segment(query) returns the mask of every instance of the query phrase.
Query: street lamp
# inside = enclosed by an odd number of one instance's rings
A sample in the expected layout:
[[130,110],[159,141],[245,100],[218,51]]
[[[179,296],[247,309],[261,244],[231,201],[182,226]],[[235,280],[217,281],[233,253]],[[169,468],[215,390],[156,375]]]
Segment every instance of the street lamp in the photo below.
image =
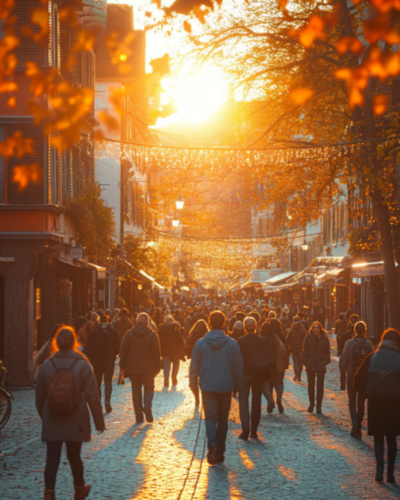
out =
[[172,225],[174,228],[178,228],[179,227],[179,223],[180,223],[179,219],[173,219],[172,221]]
[[304,240],[304,241],[302,245],[301,246],[301,247],[303,251],[307,251],[309,249],[309,245],[307,243],[305,239]]
[[176,209],[181,210],[183,209],[184,205],[184,199],[183,199],[180,194],[176,200],[175,199]]

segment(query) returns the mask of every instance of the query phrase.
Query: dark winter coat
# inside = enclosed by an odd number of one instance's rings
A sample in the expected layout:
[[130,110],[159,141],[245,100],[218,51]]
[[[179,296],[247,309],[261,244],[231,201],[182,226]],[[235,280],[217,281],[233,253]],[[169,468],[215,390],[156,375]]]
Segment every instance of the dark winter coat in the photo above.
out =
[[290,330],[287,337],[287,343],[290,350],[294,353],[298,353],[302,352],[305,338],[307,334],[306,330],[301,322],[296,322]]
[[247,334],[239,338],[237,342],[241,351],[243,360],[244,374],[247,375],[262,375],[265,380],[269,378],[269,374],[273,367],[273,359],[268,349],[268,344],[266,339],[255,334]]
[[190,385],[193,386],[193,379],[200,378],[200,389],[206,392],[227,393],[237,391],[241,388],[243,377],[243,362],[241,352],[238,344],[221,330],[211,330],[205,337],[197,341],[193,351],[190,369]]
[[185,348],[186,348],[184,340],[181,336],[181,330],[178,324],[174,323],[162,323],[159,328],[158,334],[160,342],[161,352],[161,357],[169,357],[173,359],[180,360],[178,359],[185,360]]
[[146,374],[156,376],[159,372],[161,368],[160,343],[157,334],[149,327],[140,323],[127,332],[122,342],[120,349],[120,365],[121,371],[125,371],[127,375],[132,374]]
[[338,352],[338,356],[341,356],[343,352],[346,342],[354,337],[355,333],[354,332],[354,325],[351,325],[350,329],[348,330],[343,334],[341,336],[337,341]]
[[355,389],[360,392],[366,394],[368,401],[368,435],[400,435],[400,350],[395,342],[383,340],[377,351],[367,356],[354,377],[353,381]]
[[127,331],[131,329],[133,326],[132,322],[125,314],[118,319],[114,322],[113,326],[118,332],[118,333],[120,341],[121,343]]
[[302,361],[305,366],[307,371],[318,372],[326,372],[326,366],[331,362],[330,353],[330,343],[326,334],[322,333],[319,338],[309,332],[306,337],[304,343],[303,350],[301,354]]
[[[42,441],[89,442],[91,438],[91,428],[88,404],[97,430],[104,430],[104,419],[97,386],[90,364],[78,353],[72,350],[59,351],[42,365],[36,380],[36,406],[42,421]],[[47,400],[49,393],[50,382],[53,374],[56,370],[51,360],[55,362],[57,369],[68,368],[76,361],[71,370],[74,379],[77,401],[79,398],[79,404],[71,415],[63,417],[56,417],[51,414],[48,408]]]
[[84,351],[85,355],[86,354],[93,366],[99,367],[103,367],[114,363],[116,358],[118,355],[120,347],[120,341],[118,331],[109,325],[104,328],[100,325],[97,326],[91,330]]
[[[270,352],[271,360],[272,363],[275,364],[277,363],[276,349],[276,341],[274,336],[275,334],[284,345],[286,349],[287,353],[287,358],[289,355],[289,351],[286,338],[282,332],[278,332],[272,333],[271,325],[269,323],[265,323],[262,327],[261,332],[261,336],[267,340],[268,346],[268,352]],[[288,366],[288,362],[285,368],[285,370]]]

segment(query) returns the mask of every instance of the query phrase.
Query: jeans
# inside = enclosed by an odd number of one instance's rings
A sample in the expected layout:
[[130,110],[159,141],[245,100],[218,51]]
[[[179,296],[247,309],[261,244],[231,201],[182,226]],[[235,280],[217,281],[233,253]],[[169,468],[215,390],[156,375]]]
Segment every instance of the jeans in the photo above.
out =
[[[151,410],[154,393],[154,376],[147,374],[129,374],[128,376],[131,382],[132,390],[132,395],[134,411],[137,418],[142,419],[143,407]],[[144,396],[142,400],[142,386],[144,386]]]
[[316,372],[307,370],[308,387],[308,391],[310,406],[315,407],[315,380],[317,377],[317,389],[316,406],[321,408],[324,392],[324,384],[325,372],[320,371]]
[[[61,441],[47,441],[47,454],[45,470],[45,490],[55,490],[56,478],[60,461],[63,442]],[[66,442],[67,456],[72,471],[74,483],[77,486],[84,486],[84,473],[83,464],[80,456],[82,443],[80,442]]]
[[277,403],[281,403],[281,399],[283,394],[284,386],[283,380],[284,380],[285,371],[281,371],[283,372],[278,372],[272,373],[270,380],[264,381],[263,386],[263,391],[262,391],[270,406],[274,406],[273,391],[274,386],[275,387],[277,398]]
[[223,454],[225,451],[225,444],[228,428],[228,419],[232,397],[231,392],[225,393],[206,392],[202,391],[202,398],[205,416],[205,421],[208,446],[209,450],[212,446],[217,446],[218,453]]
[[172,365],[172,379],[176,378],[178,374],[179,371],[180,361],[178,358],[164,357],[162,358],[163,366],[164,378],[168,380],[169,380],[170,375],[171,363]]
[[103,377],[104,375],[105,393],[105,402],[109,404],[111,400],[112,388],[112,380],[114,372],[114,363],[110,364],[97,366],[93,365],[94,374],[95,376],[99,392],[100,398],[101,400],[101,386]]
[[251,389],[252,396],[251,413],[251,431],[256,432],[260,421],[261,409],[261,400],[263,389],[263,381],[261,377],[253,375],[244,375],[242,387],[239,391],[239,407],[241,424],[243,432],[250,432],[249,398],[250,390]]
[[354,387],[352,378],[347,378],[347,387],[349,402],[349,409],[351,418],[353,425],[357,425],[361,426],[364,417],[365,407],[365,396],[361,393],[356,391]]
[[301,377],[301,374],[303,367],[301,360],[300,353],[298,353],[292,352],[293,367],[294,373],[297,377]]

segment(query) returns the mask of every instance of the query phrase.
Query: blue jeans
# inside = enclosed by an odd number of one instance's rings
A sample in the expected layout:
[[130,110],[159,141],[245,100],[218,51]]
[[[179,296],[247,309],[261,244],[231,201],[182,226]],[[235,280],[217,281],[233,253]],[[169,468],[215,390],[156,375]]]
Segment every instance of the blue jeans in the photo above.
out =
[[162,358],[163,366],[164,378],[168,380],[169,380],[170,375],[171,363],[172,365],[172,377],[173,379],[177,377],[179,371],[180,361],[178,358],[164,357]]
[[225,445],[228,428],[228,420],[232,396],[231,392],[225,393],[206,392],[202,391],[202,398],[205,416],[206,421],[205,421],[208,445],[208,448],[215,446],[217,446],[217,452],[223,454],[225,451]]
[[[154,376],[147,374],[128,374],[131,382],[133,403],[135,414],[137,418],[143,418],[143,407],[151,410],[154,393]],[[144,386],[144,395],[142,395],[142,386]]]

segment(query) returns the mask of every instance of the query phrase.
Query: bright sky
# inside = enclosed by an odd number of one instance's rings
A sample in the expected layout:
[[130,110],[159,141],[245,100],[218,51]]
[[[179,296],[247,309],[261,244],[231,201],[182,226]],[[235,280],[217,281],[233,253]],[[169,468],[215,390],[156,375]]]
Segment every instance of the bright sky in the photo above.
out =
[[[179,73],[163,80],[163,85],[166,92],[163,100],[168,101],[168,95],[174,98],[178,113],[164,119],[159,119],[156,127],[164,127],[171,123],[178,122],[197,122],[207,120],[228,98],[228,86],[220,69],[211,66],[196,73],[191,66],[183,66]],[[161,29],[157,28],[147,31],[146,38],[146,51],[147,71],[151,73],[150,61],[168,53],[172,59],[176,58],[180,50],[185,46],[187,33],[180,28],[184,17],[180,17],[177,27],[172,30],[169,36],[167,34],[168,28]],[[142,29],[155,19],[157,22],[163,15],[150,0],[129,0],[123,1],[109,0],[109,3],[130,4],[134,6],[134,29]],[[173,0],[164,0],[162,6],[167,6],[173,3]],[[150,12],[155,16],[151,19],[145,16],[145,12]]]

